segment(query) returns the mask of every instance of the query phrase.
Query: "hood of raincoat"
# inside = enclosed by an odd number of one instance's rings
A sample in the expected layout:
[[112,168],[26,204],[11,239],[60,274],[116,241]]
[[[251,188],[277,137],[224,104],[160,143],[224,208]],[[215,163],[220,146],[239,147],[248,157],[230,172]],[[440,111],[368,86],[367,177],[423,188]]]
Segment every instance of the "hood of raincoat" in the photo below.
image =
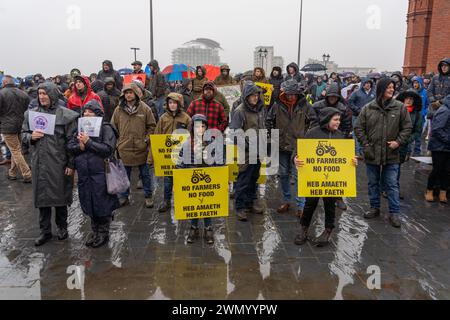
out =
[[438,70],[441,76],[442,75],[449,75],[450,72],[446,74],[443,73],[442,68],[443,64],[445,63],[449,65],[450,67],[450,58],[446,58],[442,60],[441,60],[438,65]]
[[96,116],[98,117],[102,117],[104,116],[104,112],[102,108],[97,100],[91,100],[84,106],[81,115],[83,116],[85,110],[88,109],[95,113]]
[[322,129],[327,129],[328,131],[328,125],[331,119],[336,115],[341,115],[341,113],[338,109],[331,107],[326,107],[322,109],[319,114],[319,124]]
[[167,112],[171,113],[171,111],[169,109],[169,99],[176,101],[177,105],[177,108],[176,113],[179,113],[182,109],[184,106],[184,99],[182,95],[181,94],[172,92],[173,93],[169,93],[166,99],[166,103],[165,107]]
[[[206,68],[203,66],[197,66],[196,68],[195,75],[196,73],[196,78],[200,80],[204,79],[206,76]],[[198,71],[200,68],[203,72],[203,76],[200,77],[198,73]]]
[[[56,106],[54,105],[58,104],[59,98],[60,93],[58,87],[54,84],[50,82],[44,82],[38,86],[38,90],[40,89],[44,90],[49,97],[51,102],[51,106]],[[39,99],[37,99],[37,100],[40,105]]]
[[421,111],[422,107],[422,97],[413,89],[409,89],[409,90],[402,92],[397,96],[397,100],[403,103],[404,103],[405,99],[409,97],[414,99],[413,105],[416,112],[417,110],[417,112]]

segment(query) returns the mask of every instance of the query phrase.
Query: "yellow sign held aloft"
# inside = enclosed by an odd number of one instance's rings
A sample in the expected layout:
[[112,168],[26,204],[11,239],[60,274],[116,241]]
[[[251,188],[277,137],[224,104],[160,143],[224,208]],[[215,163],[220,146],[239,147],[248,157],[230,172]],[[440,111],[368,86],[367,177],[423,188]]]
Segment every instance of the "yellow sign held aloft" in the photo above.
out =
[[229,202],[228,181],[228,169],[226,165],[219,167],[206,167],[187,169],[177,169],[173,171],[174,184],[174,197],[175,219],[180,220],[208,218],[225,217],[229,215],[228,206]]
[[255,85],[265,90],[264,97],[264,102],[266,106],[270,105],[270,103],[273,91],[273,85],[271,84],[256,82],[255,81]]
[[355,147],[354,140],[350,139],[331,139],[327,140],[311,139],[301,139],[297,141],[298,158],[304,161],[305,165],[298,170],[298,195],[301,197],[356,197],[356,169],[352,162],[355,155]]
[[176,160],[181,150],[182,146],[189,136],[189,134],[163,134],[159,135],[150,135],[151,145],[151,150],[154,162],[155,175],[159,177],[166,176],[172,176],[173,171],[176,167]]

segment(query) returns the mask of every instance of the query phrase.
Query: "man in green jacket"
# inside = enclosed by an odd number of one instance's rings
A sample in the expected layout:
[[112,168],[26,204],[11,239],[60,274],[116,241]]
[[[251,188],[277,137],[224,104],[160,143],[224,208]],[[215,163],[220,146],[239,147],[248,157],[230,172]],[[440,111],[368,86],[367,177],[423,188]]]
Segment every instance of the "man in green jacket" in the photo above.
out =
[[395,90],[395,82],[391,79],[381,79],[377,84],[377,99],[364,106],[358,118],[354,131],[362,147],[367,170],[370,203],[371,209],[363,216],[367,219],[375,218],[380,215],[380,181],[385,181],[388,196],[390,216],[389,220],[392,226],[399,228],[401,225],[399,217],[400,209],[399,184],[397,178],[399,172],[400,156],[399,149],[400,145],[407,143],[412,130],[412,123],[408,112],[405,106],[400,102],[393,98]]

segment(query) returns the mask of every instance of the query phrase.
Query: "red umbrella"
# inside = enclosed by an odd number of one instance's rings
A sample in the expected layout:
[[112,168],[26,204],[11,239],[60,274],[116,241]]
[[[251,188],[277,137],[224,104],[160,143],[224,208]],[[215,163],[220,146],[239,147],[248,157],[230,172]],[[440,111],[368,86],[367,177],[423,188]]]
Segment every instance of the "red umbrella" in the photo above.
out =
[[208,80],[213,81],[217,78],[216,77],[220,75],[221,71],[219,66],[209,65],[205,65],[206,72],[206,76]]

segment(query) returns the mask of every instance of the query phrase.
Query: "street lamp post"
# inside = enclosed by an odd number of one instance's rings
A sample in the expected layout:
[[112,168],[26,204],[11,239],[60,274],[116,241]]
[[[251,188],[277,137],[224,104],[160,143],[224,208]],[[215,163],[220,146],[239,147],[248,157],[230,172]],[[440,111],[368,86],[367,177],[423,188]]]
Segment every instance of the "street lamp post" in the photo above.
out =
[[134,51],[134,61],[138,60],[137,59],[137,53],[136,52],[141,49],[139,48],[131,47],[133,48],[129,48],[133,51]]
[[268,53],[268,51],[269,50],[260,48],[258,51],[258,53],[261,59],[261,68],[264,69],[264,58],[266,58]]
[[150,60],[154,60],[154,47],[153,30],[153,0],[150,0]]
[[322,59],[323,57],[324,67],[327,68],[327,64],[330,60],[330,55],[328,54],[323,54]]
[[297,63],[299,67],[301,64],[300,60],[301,58],[301,47],[302,29],[302,18],[303,4],[303,0],[300,0],[300,15],[299,30],[299,34],[298,51],[298,59]]

